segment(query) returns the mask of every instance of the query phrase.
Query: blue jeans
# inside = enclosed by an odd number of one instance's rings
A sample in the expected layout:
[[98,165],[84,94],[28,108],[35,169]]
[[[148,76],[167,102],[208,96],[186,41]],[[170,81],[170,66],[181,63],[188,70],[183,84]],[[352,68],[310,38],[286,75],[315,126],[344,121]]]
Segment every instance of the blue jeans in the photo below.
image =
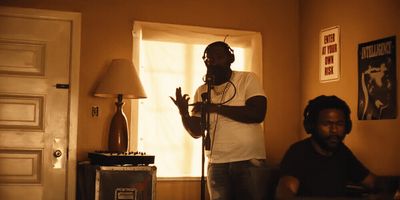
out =
[[265,200],[267,195],[267,190],[266,186],[268,169],[265,160],[259,160],[254,159],[250,160],[227,163],[210,163],[208,167],[208,171],[207,184],[210,196],[210,200]]

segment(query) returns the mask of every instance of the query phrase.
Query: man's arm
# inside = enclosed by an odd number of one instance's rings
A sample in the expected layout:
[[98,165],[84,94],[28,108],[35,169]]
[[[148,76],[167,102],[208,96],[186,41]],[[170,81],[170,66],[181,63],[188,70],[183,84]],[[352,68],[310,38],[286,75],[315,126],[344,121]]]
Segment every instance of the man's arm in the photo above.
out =
[[183,115],[181,115],[182,121],[184,127],[189,133],[193,138],[198,138],[202,136],[201,122],[201,118],[200,117],[190,116],[188,112],[187,114]]
[[[244,106],[236,106],[222,105],[214,104],[208,105],[208,111],[211,113],[217,113],[224,116],[236,121],[246,123],[260,123],[264,121],[267,109],[267,100],[265,96],[254,96],[248,99],[247,99]],[[200,105],[195,106],[193,110],[195,112],[201,112],[201,103]]]
[[188,102],[190,98],[188,94],[186,94],[182,95],[182,92],[180,87],[179,86],[176,90],[175,99],[172,97],[169,98],[172,100],[179,110],[184,128],[186,129],[193,138],[198,138],[202,136],[202,133],[200,121],[201,120],[199,117],[191,116],[190,115],[188,111]]
[[245,101],[245,106],[234,106],[222,105],[218,108],[217,112],[220,114],[233,120],[245,123],[260,123],[264,121],[267,109],[267,101],[266,97],[262,96],[254,96]]
[[[250,98],[246,101],[245,106],[238,106],[218,105],[214,104],[210,105],[209,112],[216,112],[224,116],[237,121],[245,123],[261,123],[265,118],[267,106],[267,101],[266,97],[262,96],[255,96]],[[183,124],[185,128],[193,138],[198,138],[202,136],[201,123],[201,117],[190,116],[187,111],[183,111],[181,114]],[[197,110],[198,113],[201,108],[201,103],[197,104],[193,110]]]
[[276,191],[276,196],[275,194],[276,199],[288,199],[295,198],[298,191],[299,185],[299,181],[296,177],[292,176],[285,175],[280,178]]
[[[267,106],[267,101],[266,97],[262,96],[255,96],[250,98],[245,102],[245,106],[234,106],[211,104],[209,110],[211,112],[216,112],[224,116],[239,122],[248,123],[261,123],[265,118]],[[188,112],[185,113],[181,113],[182,121],[185,128],[190,134],[192,137],[197,138],[202,136],[201,125],[201,117],[190,116]],[[195,106],[194,110],[198,112],[202,105],[200,102],[199,104]]]
[[365,187],[371,190],[374,190],[375,189],[375,185],[376,177],[374,174],[370,173],[362,180],[361,184]]

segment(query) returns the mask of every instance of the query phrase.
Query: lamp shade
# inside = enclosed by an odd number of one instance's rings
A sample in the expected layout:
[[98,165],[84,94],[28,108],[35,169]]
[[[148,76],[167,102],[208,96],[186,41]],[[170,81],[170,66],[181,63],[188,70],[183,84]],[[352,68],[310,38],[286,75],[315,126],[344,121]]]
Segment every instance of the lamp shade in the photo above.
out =
[[101,97],[118,97],[118,95],[123,95],[124,98],[136,99],[141,98],[146,98],[146,95],[138,75],[132,61],[125,59],[113,59],[109,67],[107,72],[100,82],[95,91],[94,96]]

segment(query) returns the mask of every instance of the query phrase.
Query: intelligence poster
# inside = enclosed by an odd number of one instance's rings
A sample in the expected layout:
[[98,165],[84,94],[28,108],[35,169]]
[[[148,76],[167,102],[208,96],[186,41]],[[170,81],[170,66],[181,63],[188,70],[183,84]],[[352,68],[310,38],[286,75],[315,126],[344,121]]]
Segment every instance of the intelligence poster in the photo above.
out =
[[359,43],[358,50],[358,120],[372,120],[391,119],[395,119],[397,115],[396,94],[396,37],[394,36],[385,38],[360,44]]

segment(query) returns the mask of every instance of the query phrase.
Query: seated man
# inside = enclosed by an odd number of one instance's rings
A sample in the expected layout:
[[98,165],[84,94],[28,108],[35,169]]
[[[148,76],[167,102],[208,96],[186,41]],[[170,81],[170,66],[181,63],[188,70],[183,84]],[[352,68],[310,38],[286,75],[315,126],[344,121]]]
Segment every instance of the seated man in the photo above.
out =
[[326,96],[322,95],[310,101],[305,109],[303,125],[307,133],[312,136],[294,144],[289,148],[280,164],[281,174],[276,193],[277,199],[286,199],[297,196],[318,197],[337,197],[346,195],[346,186],[349,182],[360,184],[371,189],[374,187],[375,177],[353,154],[349,148],[343,142],[346,134],[350,133],[352,125],[350,117],[350,109],[344,101],[335,96]]

